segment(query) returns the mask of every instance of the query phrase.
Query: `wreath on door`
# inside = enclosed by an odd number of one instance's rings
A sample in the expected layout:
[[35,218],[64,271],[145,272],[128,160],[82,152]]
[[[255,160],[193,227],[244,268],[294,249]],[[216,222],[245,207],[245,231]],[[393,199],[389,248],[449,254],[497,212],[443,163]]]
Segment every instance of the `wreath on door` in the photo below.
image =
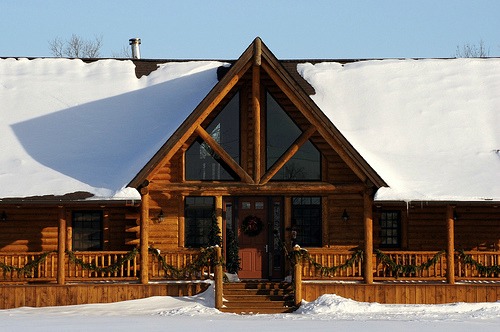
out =
[[252,237],[256,236],[262,231],[263,227],[263,223],[261,219],[256,216],[251,215],[247,215],[249,216],[245,217],[242,223],[242,230],[245,235]]

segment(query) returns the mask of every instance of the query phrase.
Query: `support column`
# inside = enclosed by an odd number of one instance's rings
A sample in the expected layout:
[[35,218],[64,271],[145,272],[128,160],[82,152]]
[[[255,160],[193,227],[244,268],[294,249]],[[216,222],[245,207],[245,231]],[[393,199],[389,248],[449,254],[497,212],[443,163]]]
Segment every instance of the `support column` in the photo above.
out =
[[447,222],[446,221],[447,227],[447,269],[446,273],[447,277],[447,282],[450,284],[455,284],[455,264],[454,253],[455,249],[454,238],[454,206],[448,205],[447,208],[446,218]]
[[293,250],[298,254],[294,255],[297,259],[294,263],[296,264],[293,266],[294,272],[293,270],[294,292],[294,306],[299,307],[301,303],[303,298],[302,293],[302,262],[301,258],[299,260],[300,254],[297,253],[299,253],[301,249],[299,246],[295,246],[292,250]]
[[223,267],[221,263],[220,264],[222,256],[221,249],[220,247],[216,247],[215,250],[216,250],[216,254],[217,264],[215,267],[214,275],[215,287],[215,308],[220,310],[223,306]]
[[254,61],[252,69],[252,114],[254,122],[253,131],[253,143],[254,152],[253,157],[254,171],[253,178],[255,183],[259,183],[261,178],[261,110],[260,99],[261,95],[260,86],[260,77],[261,55],[261,42],[258,38],[255,40]]
[[223,201],[222,196],[216,196],[215,199],[215,209],[217,224],[219,228],[220,232],[218,235],[222,238],[223,230]]
[[143,187],[141,190],[141,202],[142,200],[141,209],[140,234],[140,280],[141,284],[148,284],[149,280],[149,250],[148,252],[149,244],[149,235],[148,231],[149,227],[149,191],[147,187]]
[[57,277],[57,283],[61,285],[65,285],[65,262],[66,240],[66,225],[67,223],[66,219],[66,215],[64,207],[60,206],[58,216],[58,254]]
[[372,206],[373,206],[371,195],[367,192],[363,193],[364,205],[364,258],[363,262],[364,274],[364,282],[367,284],[372,284],[373,282],[373,218]]

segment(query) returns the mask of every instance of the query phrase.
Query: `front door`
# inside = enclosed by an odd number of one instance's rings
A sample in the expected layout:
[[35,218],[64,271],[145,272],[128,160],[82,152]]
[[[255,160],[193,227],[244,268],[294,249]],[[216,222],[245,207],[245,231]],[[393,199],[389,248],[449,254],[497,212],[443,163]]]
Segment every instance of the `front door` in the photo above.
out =
[[238,200],[238,234],[240,262],[241,269],[238,274],[240,279],[267,279],[269,276],[269,257],[268,253],[269,249],[268,226],[269,222],[268,217],[268,203],[266,197],[240,197]]
[[283,278],[284,272],[284,259],[281,239],[283,234],[283,221],[282,197],[227,197],[225,200],[225,211],[226,221],[229,227],[236,230],[239,246],[240,268],[238,275],[240,279],[279,279]]

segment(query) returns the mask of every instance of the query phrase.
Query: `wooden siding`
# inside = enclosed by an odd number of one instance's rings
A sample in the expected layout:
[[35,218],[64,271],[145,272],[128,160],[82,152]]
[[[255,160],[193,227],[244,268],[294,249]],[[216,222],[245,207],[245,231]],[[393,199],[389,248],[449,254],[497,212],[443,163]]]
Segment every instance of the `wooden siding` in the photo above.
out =
[[303,300],[312,301],[324,294],[334,294],[357,301],[399,304],[437,304],[461,302],[495,302],[500,300],[500,284],[458,284],[454,285],[436,284],[412,284],[392,282],[383,284],[337,283],[311,283],[303,282],[302,287]]
[[60,306],[65,305],[73,305],[95,303],[108,303],[129,300],[145,298],[153,296],[189,296],[204,292],[210,284],[202,282],[188,282],[186,283],[161,283],[144,285],[138,284],[109,284],[105,285],[99,284],[59,285],[4,285],[0,286],[0,309],[7,309],[26,306],[31,307]]

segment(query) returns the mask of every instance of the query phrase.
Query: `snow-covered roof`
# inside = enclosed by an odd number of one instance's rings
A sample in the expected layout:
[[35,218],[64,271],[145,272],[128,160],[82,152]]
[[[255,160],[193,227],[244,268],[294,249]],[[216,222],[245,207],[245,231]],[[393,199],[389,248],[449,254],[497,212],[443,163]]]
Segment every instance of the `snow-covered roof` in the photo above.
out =
[[215,61],[185,62],[175,62],[163,64],[148,76],[136,77],[133,61],[103,60],[88,63],[77,59],[0,59],[0,198],[48,195],[60,195],[80,191],[89,192],[97,198],[139,198],[137,191],[126,186],[217,82],[216,69],[223,64]]
[[[0,188],[0,198],[57,195],[81,191],[93,193],[96,198],[138,198],[138,192],[125,187],[181,124],[217,82],[216,69],[225,63],[215,61],[173,62],[163,64],[149,75],[136,78],[134,62],[125,60],[100,60],[93,62],[65,59],[0,59]],[[397,60],[363,61],[344,64],[332,62],[298,64],[297,70],[315,89],[313,100],[389,186],[376,192],[376,200],[454,200],[461,201],[500,200],[500,59]]]
[[390,187],[378,189],[375,200],[464,201],[500,200],[500,59],[435,59],[417,60],[396,60],[366,61],[343,64],[333,62],[298,64],[298,72],[315,88],[316,94],[311,97],[354,147],[386,182]]

